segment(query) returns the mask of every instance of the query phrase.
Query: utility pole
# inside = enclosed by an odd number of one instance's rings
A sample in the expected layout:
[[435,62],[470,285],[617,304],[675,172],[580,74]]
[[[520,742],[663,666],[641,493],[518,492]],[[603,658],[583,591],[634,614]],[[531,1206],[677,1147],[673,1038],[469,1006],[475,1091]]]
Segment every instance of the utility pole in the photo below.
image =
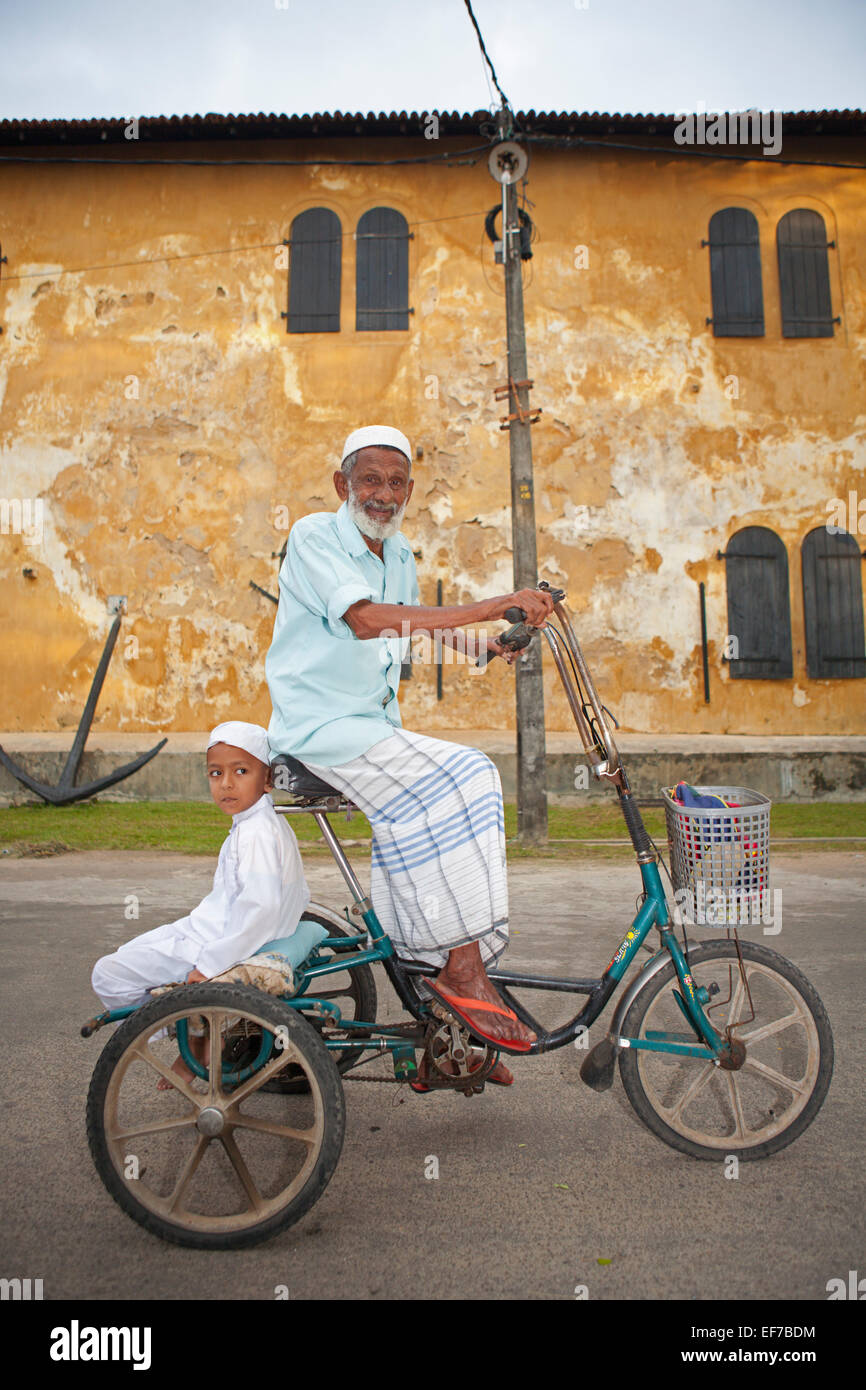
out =
[[[509,141],[490,153],[490,171],[502,186],[502,250],[504,266],[507,333],[509,424],[514,589],[535,588],[538,581],[529,391],[525,337],[517,180],[526,167],[526,153]],[[546,766],[541,641],[540,635],[515,659],[517,737],[516,741],[518,838],[522,845],[537,844],[547,839]],[[512,114],[504,105],[499,114],[499,133],[505,142],[511,129]]]

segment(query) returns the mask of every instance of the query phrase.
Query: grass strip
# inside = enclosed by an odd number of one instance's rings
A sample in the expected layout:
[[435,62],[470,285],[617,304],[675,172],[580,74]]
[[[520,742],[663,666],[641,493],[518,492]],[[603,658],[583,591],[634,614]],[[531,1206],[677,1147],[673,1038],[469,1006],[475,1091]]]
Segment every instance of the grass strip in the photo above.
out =
[[[36,803],[0,809],[0,848],[5,855],[44,855],[70,850],[157,850],[216,856],[230,827],[230,819],[211,802],[108,802],[97,799],[60,808]],[[505,824],[510,857],[570,857],[629,858],[632,852],[629,844],[598,844],[603,840],[622,841],[626,838],[623,819],[612,795],[611,803],[580,807],[549,807],[549,844],[539,849],[521,847],[517,841],[517,812],[513,802],[505,805]],[[866,850],[866,802],[844,803],[774,804],[771,814],[771,844],[775,837],[825,851],[858,849],[857,836]],[[366,817],[356,812],[348,824],[344,815],[334,813],[330,820],[340,840],[359,855],[365,855],[372,831]],[[304,854],[329,853],[311,816],[295,813],[289,820]],[[663,808],[647,807],[643,814],[649,833],[665,853],[667,838]],[[798,846],[786,843],[785,852]]]

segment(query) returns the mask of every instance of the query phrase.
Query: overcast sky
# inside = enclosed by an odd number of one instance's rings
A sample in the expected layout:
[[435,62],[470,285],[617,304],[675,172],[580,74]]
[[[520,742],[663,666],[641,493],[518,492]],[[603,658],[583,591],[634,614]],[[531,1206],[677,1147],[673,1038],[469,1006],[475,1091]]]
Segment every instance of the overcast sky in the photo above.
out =
[[[491,104],[491,93],[464,0],[0,0],[0,118],[71,118],[204,113],[429,110],[475,110]],[[515,110],[666,112],[681,110],[863,108],[866,71],[866,0],[473,0],[473,6],[501,84]]]

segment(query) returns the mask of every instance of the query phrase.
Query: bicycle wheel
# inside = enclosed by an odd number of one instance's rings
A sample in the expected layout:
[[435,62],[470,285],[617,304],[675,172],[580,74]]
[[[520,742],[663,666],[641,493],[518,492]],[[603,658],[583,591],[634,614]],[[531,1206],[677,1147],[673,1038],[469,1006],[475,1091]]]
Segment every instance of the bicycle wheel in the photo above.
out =
[[[163,1239],[194,1248],[231,1249],[255,1245],[296,1222],[319,1198],[335,1170],[345,1133],[345,1108],[341,1079],[323,1043],[309,1023],[281,1001],[247,986],[208,983],[181,987],[144,1006],[120,1025],[102,1052],[93,1075],[87,1105],[88,1140],[98,1173],[113,1198],[134,1220]],[[183,1081],[171,1068],[177,1056],[177,1023],[197,1017],[205,1021],[207,1080]],[[309,1093],[292,1098],[265,1094],[263,1088],[288,1058],[302,1071]],[[252,1035],[260,1039],[255,1060],[244,1046]],[[160,1076],[172,1081],[172,1088],[161,1092],[156,1085]]]
[[[314,997],[336,1002],[347,1022],[359,1019],[375,1023],[377,1007],[377,993],[374,975],[370,965],[361,964],[312,979],[298,997],[308,993]],[[285,1094],[298,1094],[308,1091],[308,1082],[296,1065],[290,1062],[284,1070],[269,1083],[268,1090]],[[312,904],[304,913],[304,920],[311,920],[324,926],[332,937],[345,937],[356,933],[347,931],[337,914],[316,904]],[[341,1075],[360,1060],[364,1050],[357,1048],[342,1049],[327,1049]],[[307,1020],[318,1033],[322,1026],[321,1020],[311,1018]]]
[[[833,1039],[828,1017],[818,994],[799,970],[779,954],[751,942],[739,943],[755,1016],[742,980],[734,940],[702,943],[689,951],[689,966],[696,987],[718,987],[705,1011],[718,1032],[735,1023],[734,1037],[745,1045],[745,1059],[738,1070],[727,1070],[713,1063],[674,1054],[631,1048],[620,1051],[620,1075],[630,1103],[650,1129],[671,1146],[696,1158],[713,1159],[734,1154],[742,1160],[769,1156],[787,1146],[810,1125],[826,1097],[833,1071]],[[675,1033],[682,1041],[698,1041],[686,1026],[670,987],[679,988],[672,961],[643,988],[627,1012],[621,1031],[625,1037],[648,1038],[654,1033]]]

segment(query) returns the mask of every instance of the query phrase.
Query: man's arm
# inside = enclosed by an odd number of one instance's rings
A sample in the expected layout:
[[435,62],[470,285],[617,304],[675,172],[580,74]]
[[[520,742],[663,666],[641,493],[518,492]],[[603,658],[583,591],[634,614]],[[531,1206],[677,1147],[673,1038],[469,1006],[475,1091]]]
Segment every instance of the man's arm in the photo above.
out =
[[520,651],[503,647],[495,638],[485,638],[485,634],[471,634],[456,629],[440,633],[441,643],[461,655],[467,656],[470,661],[476,659],[484,648],[493,655],[501,656],[508,664],[512,664]]
[[431,632],[463,627],[503,618],[507,609],[517,607],[526,612],[528,625],[542,628],[553,608],[553,602],[548,593],[539,590],[525,589],[513,593],[470,604],[445,607],[413,607],[396,604],[380,604],[364,599],[349,606],[342,616],[359,640],[367,640],[387,634],[421,631]]

